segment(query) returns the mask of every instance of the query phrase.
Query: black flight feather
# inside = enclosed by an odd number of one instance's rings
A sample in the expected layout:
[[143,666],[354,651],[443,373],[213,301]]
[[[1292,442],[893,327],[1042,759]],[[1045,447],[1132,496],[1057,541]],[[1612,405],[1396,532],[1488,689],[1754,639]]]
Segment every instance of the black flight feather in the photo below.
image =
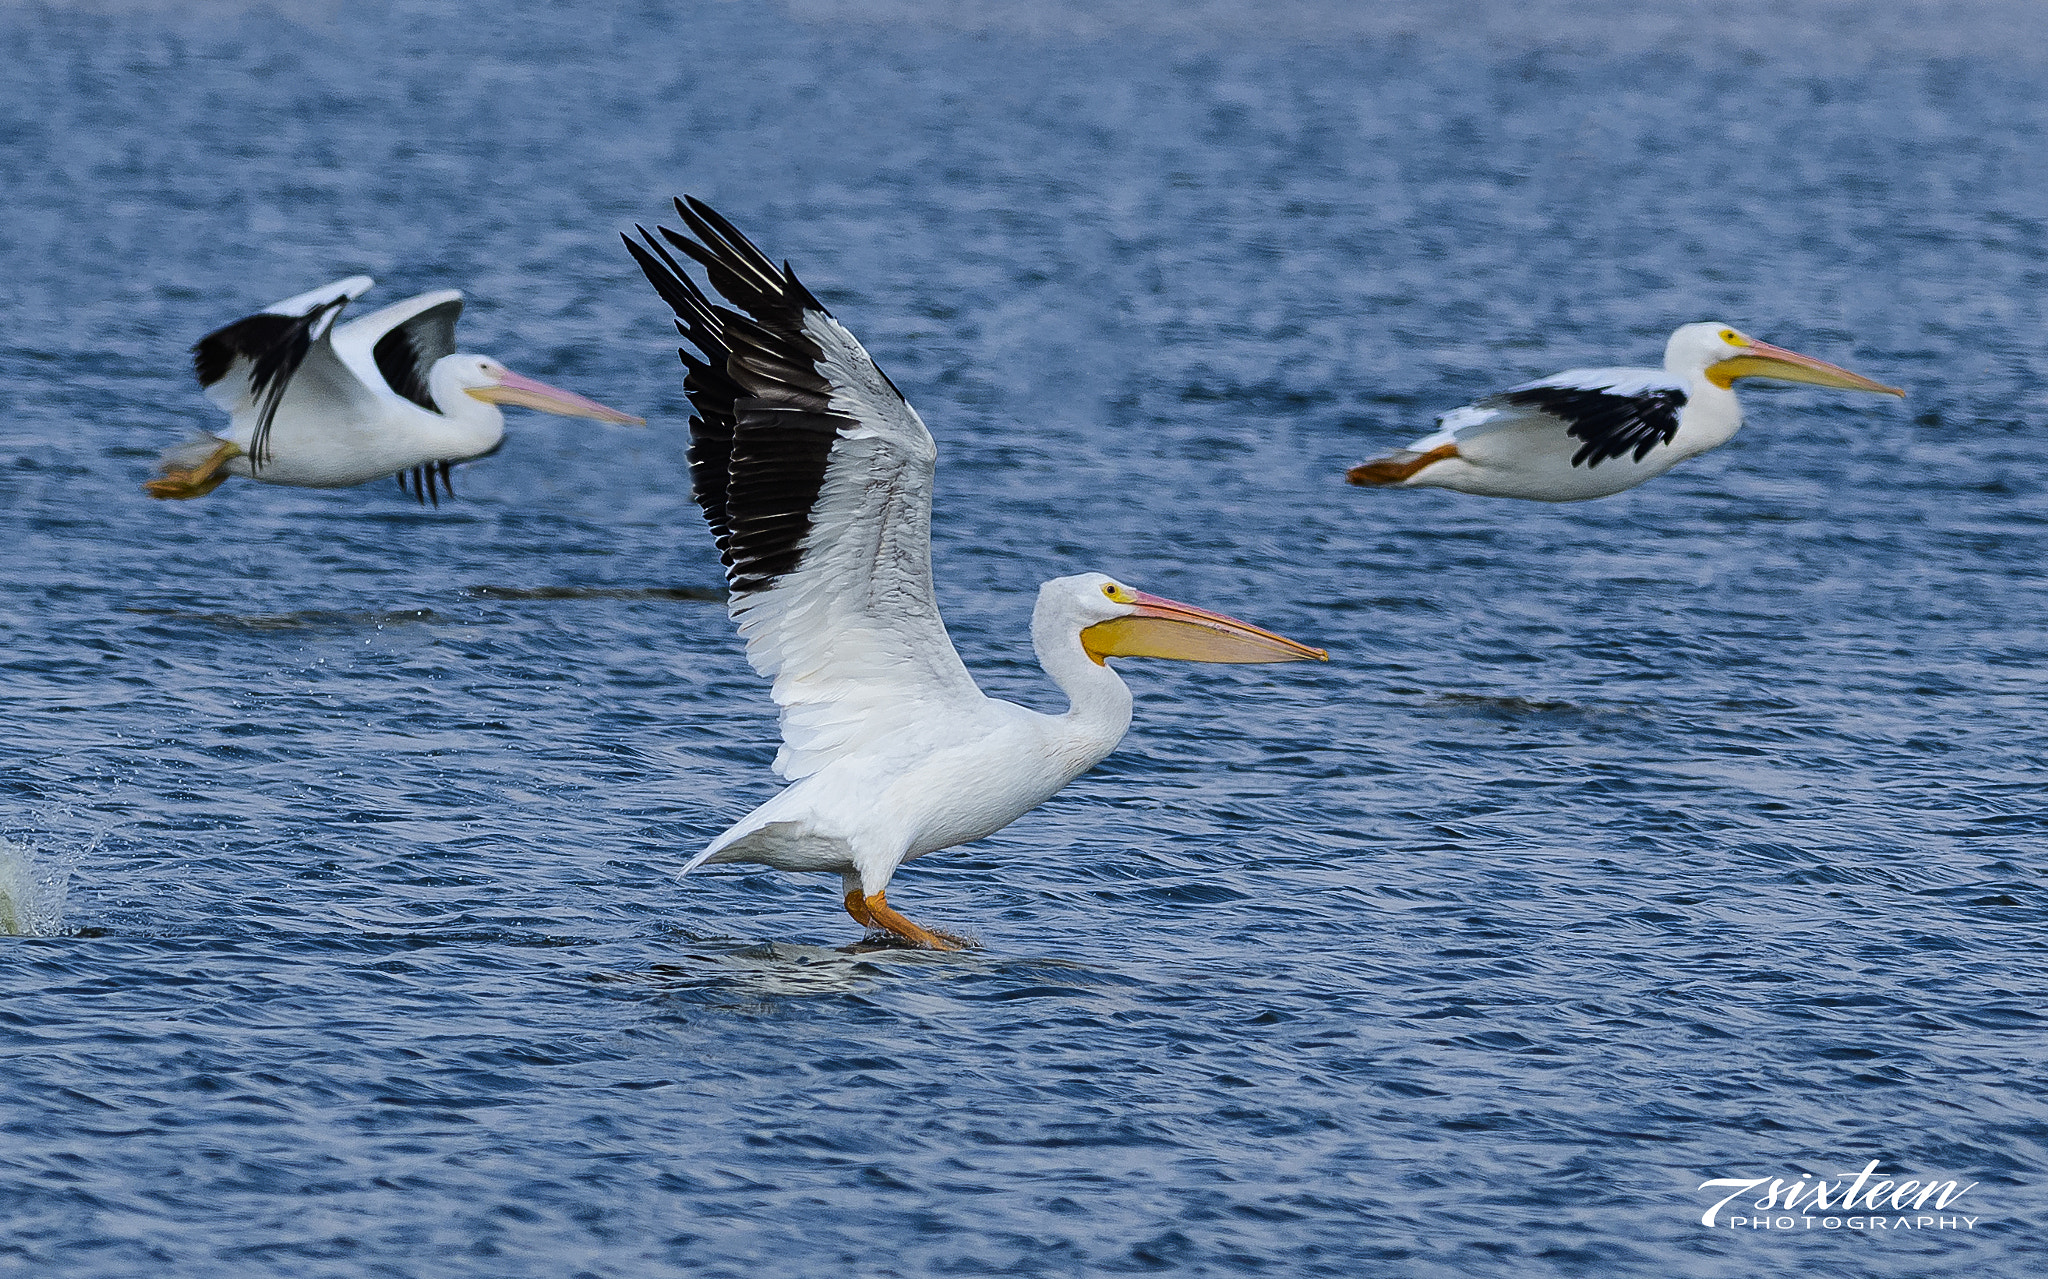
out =
[[442,411],[431,396],[428,377],[435,362],[456,351],[455,330],[463,304],[459,298],[429,308],[393,327],[374,344],[372,355],[380,374],[396,394],[437,415]]
[[647,247],[621,236],[648,278],[675,313],[677,330],[705,357],[700,359],[685,347],[677,352],[687,371],[684,386],[696,413],[689,422],[691,441],[687,456],[692,478],[693,497],[703,511],[727,569],[731,568],[730,531],[725,502],[734,424],[734,405],[742,392],[726,371],[728,356],[717,311],[666,249],[643,227],[637,227]]
[[422,506],[431,504],[438,509],[440,492],[445,492],[451,499],[456,496],[452,486],[452,469],[454,462],[442,461],[421,464],[410,469],[397,472],[395,477],[401,490],[411,496]]
[[[659,240],[640,227],[641,243],[626,239],[628,249],[675,315],[678,329],[703,358],[680,350],[693,409],[689,456],[695,497],[713,531],[736,594],[764,589],[799,565],[834,445],[841,431],[856,421],[830,408],[833,387],[819,369],[824,352],[803,329],[806,312],[829,313],[785,264],[778,268],[729,222],[697,199],[676,202],[689,235],[662,226]],[[739,312],[711,302],[661,241],[700,264],[715,290]]]
[[237,359],[249,360],[249,391],[258,404],[259,416],[248,453],[252,471],[258,470],[271,459],[268,439],[272,423],[290,381],[303,362],[312,345],[350,300],[346,296],[315,306],[302,316],[258,312],[205,335],[191,348],[196,376],[203,387],[210,388],[230,374]]

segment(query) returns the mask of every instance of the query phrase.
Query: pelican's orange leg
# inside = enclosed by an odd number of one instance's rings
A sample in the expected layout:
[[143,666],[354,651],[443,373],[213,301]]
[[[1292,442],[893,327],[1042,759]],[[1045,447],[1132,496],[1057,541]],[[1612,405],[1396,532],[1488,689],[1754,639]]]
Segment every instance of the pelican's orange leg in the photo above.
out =
[[[884,891],[865,895],[862,904],[869,916],[864,922],[930,949],[939,950],[956,950],[969,948],[974,944],[964,938],[928,929],[916,924],[888,905]],[[848,901],[849,913],[853,912],[852,896],[849,892]]]
[[844,898],[845,909],[858,923],[868,928],[877,928],[881,927],[866,907],[863,894],[859,887],[847,889]]
[[1347,479],[1351,484],[1365,486],[1382,486],[1396,484],[1408,479],[1434,463],[1459,456],[1456,444],[1446,444],[1407,461],[1398,461],[1383,459],[1363,463],[1347,471]]
[[218,447],[191,466],[166,464],[160,477],[144,483],[145,492],[154,498],[183,500],[204,496],[220,486],[230,475],[224,468],[231,459],[242,455],[243,450],[233,443],[223,441]]

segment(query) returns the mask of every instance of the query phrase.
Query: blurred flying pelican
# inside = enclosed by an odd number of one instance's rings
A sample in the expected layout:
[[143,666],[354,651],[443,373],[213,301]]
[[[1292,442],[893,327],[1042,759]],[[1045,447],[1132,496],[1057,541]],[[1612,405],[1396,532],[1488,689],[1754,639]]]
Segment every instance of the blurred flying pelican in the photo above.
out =
[[969,943],[910,921],[888,904],[885,890],[900,863],[994,833],[1057,792],[1115,748],[1132,720],[1132,693],[1105,659],[1133,655],[1231,663],[1326,660],[1327,654],[1219,614],[1149,595],[1098,572],[1058,578],[1040,587],[1030,629],[1038,660],[1070,702],[1065,714],[1045,715],[982,694],[957,654],[942,623],[931,571],[930,523],[936,444],[918,415],[858,343],[784,265],[778,269],[719,214],[697,200],[675,203],[689,236],[662,227],[662,238],[701,265],[715,290],[745,315],[710,302],[666,248],[643,227],[628,247],[702,357],[681,351],[692,408],[690,462],[693,492],[721,548],[731,590],[729,607],[756,671],[771,680],[783,741],[774,770],[791,784],[717,837],[682,869],[732,861],[842,875],[845,909],[859,923],[927,948],[954,949]]
[[192,349],[196,375],[209,397],[232,416],[225,434],[204,434],[163,454],[159,476],[143,488],[160,500],[203,497],[234,474],[272,484],[321,488],[350,486],[396,474],[403,489],[409,472],[416,500],[438,502],[436,483],[452,496],[451,467],[495,452],[504,438],[502,403],[619,424],[641,425],[643,420],[513,372],[489,357],[455,353],[455,326],[463,303],[459,291],[445,290],[418,295],[337,327],[342,310],[374,283],[357,275],[288,299],[205,335]]
[[1347,480],[1361,486],[1440,487],[1474,494],[1563,502],[1603,497],[1629,489],[1729,440],[1742,424],[1742,409],[1732,387],[1736,379],[1753,377],[1904,396],[1902,392],[1828,363],[1756,340],[1718,322],[1701,322],[1681,326],[1669,337],[1662,371],[1638,368],[1576,369],[1517,386],[1441,415],[1436,433],[1349,470]]

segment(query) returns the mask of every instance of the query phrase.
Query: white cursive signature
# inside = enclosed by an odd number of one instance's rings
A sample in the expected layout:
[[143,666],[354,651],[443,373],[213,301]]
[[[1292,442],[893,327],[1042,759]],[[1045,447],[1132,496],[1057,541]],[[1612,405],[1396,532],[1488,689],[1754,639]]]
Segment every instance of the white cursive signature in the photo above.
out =
[[1849,1182],[1847,1173],[1836,1174],[1843,1179],[1834,1183],[1802,1175],[1795,1184],[1787,1185],[1783,1178],[1716,1178],[1701,1183],[1700,1189],[1731,1188],[1729,1193],[1706,1209],[1700,1218],[1703,1225],[1714,1228],[1717,1213],[1734,1199],[1769,1182],[1769,1190],[1753,1202],[1757,1210],[1834,1209],[1839,1212],[1856,1211],[1860,1197],[1863,1211],[1885,1211],[1881,1203],[1888,1203],[1891,1210],[1920,1209],[1932,1198],[1936,1209],[1944,1209],[1979,1183],[1973,1182],[1958,1189],[1956,1181],[1881,1180],[1871,1183],[1880,1161],[1872,1160]]

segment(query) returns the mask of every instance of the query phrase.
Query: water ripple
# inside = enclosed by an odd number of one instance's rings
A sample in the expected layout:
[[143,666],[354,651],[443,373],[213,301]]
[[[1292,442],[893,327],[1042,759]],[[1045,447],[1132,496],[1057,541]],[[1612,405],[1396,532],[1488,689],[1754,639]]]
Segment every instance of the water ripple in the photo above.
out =
[[[0,510],[11,570],[0,592],[8,812],[0,865],[0,1269],[71,1275],[757,1276],[763,1274],[2035,1275],[2048,1241],[2043,1215],[2042,711],[2048,214],[2035,7],[2022,0],[1894,4],[1875,22],[1828,3],[1210,4],[555,6],[524,3],[464,20],[413,0],[356,6],[95,3],[1,8],[0,177],[13,197],[0,247]],[[771,792],[773,707],[717,605],[718,560],[686,493],[686,407],[667,323],[614,237],[681,189],[707,196],[794,265],[908,392],[940,441],[935,574],[962,655],[994,694],[1057,708],[1023,637],[1038,580],[1098,568],[1331,648],[1327,668],[1130,668],[1138,721],[1115,756],[1012,829],[905,869],[890,897],[914,917],[980,937],[979,952],[860,951],[833,883],[735,867],[674,874],[717,830]],[[158,449],[215,420],[185,372],[192,338],[252,307],[359,269],[381,279],[373,301],[460,286],[467,346],[648,416],[644,433],[513,415],[506,446],[427,511],[388,486],[323,493],[232,484],[200,503],[149,503],[138,490]],[[1711,315],[1909,387],[1903,409],[1797,388],[1746,394],[1751,423],[1731,445],[1611,501],[1559,508],[1347,489],[1342,468],[1506,382],[1576,365],[1653,359],[1673,325]],[[1887,1175],[1971,1180],[1969,1230],[1706,1229],[1708,1178],[1838,1176],[1878,1159]]]

